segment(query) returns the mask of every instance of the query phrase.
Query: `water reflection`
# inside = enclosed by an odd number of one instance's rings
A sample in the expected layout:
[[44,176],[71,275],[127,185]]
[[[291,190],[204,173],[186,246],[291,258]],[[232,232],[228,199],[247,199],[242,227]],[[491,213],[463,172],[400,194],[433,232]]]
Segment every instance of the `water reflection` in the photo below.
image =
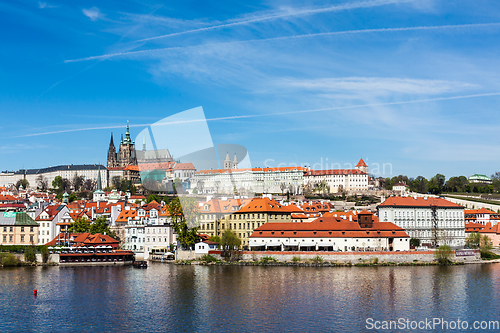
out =
[[[416,320],[437,317],[466,320],[494,320],[499,307],[495,301],[500,293],[500,265],[474,265],[447,267],[365,267],[337,268],[214,266],[178,266],[166,264],[152,264],[147,270],[141,270],[125,267],[63,268],[56,267],[0,269],[0,332],[17,331],[61,332],[66,331],[105,331],[124,332],[147,331],[285,331],[364,330],[366,318],[370,317],[376,320],[396,320],[401,317]],[[33,289],[39,289],[38,298],[33,297]]]

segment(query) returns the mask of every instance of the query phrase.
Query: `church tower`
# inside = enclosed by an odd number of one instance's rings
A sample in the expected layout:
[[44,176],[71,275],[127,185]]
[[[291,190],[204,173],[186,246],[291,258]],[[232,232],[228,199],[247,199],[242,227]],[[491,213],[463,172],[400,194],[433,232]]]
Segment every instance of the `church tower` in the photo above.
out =
[[231,169],[232,163],[231,165],[231,160],[230,160],[228,152],[227,151],[226,159],[225,157],[224,164],[224,169]]
[[362,158],[361,158],[357,165],[355,166],[355,170],[356,169],[368,174],[369,172],[369,168],[367,164],[366,164]]
[[135,149],[135,142],[131,140],[129,128],[129,123],[127,120],[127,127],[124,140],[122,135],[122,138],[120,145],[118,166],[122,167],[132,165],[137,165],[137,161]]
[[117,162],[117,158],[116,149],[113,140],[113,133],[111,133],[110,145],[109,146],[107,158],[107,167],[115,167],[119,164]]
[[234,157],[233,163],[232,165],[232,169],[238,169],[238,162],[237,157],[235,152]]

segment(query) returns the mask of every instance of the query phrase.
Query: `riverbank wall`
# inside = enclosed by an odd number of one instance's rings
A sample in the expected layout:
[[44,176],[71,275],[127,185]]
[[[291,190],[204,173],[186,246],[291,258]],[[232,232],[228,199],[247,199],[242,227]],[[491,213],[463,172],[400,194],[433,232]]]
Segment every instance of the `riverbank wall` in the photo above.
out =
[[[271,257],[280,262],[303,261],[313,260],[316,258],[321,257],[323,261],[330,262],[347,263],[370,262],[374,261],[392,263],[430,262],[436,261],[434,251],[413,251],[391,252],[329,252],[319,251],[313,252],[307,251],[285,251],[281,252],[273,251],[242,251],[240,259],[244,261],[259,261],[265,258]],[[473,251],[466,256],[455,253],[451,260],[462,262],[473,262],[481,260],[479,251]],[[209,254],[221,260],[221,251],[209,251]]]

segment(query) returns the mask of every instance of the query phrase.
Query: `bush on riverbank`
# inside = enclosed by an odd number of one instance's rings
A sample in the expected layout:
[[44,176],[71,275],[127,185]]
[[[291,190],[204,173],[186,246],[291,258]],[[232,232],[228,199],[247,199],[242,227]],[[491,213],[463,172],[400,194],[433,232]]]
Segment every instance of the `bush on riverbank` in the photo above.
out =
[[5,267],[13,267],[20,266],[21,264],[21,262],[12,254],[0,254],[0,261],[2,266]]
[[481,251],[481,259],[487,260],[500,259],[500,256],[492,252],[488,251]]
[[201,257],[200,258],[199,260],[206,263],[217,262],[221,262],[215,256],[208,254],[206,254]]
[[453,256],[453,252],[449,245],[441,245],[435,252],[435,256],[438,261],[439,264],[443,265],[447,265],[451,263],[451,259]]

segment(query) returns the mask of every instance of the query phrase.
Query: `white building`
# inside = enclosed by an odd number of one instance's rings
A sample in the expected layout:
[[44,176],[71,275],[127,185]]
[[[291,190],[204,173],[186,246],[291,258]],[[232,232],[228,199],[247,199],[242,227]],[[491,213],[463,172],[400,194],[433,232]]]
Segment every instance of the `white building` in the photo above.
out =
[[364,161],[361,158],[360,160],[354,169],[342,169],[320,170],[308,170],[304,175],[304,185],[312,189],[318,184],[325,183],[329,187],[327,192],[336,193],[343,190],[348,191],[354,191],[369,190],[369,182],[368,167]]
[[358,214],[346,216],[341,213],[335,213],[318,218],[311,222],[269,222],[255,229],[250,238],[249,247],[254,250],[271,250],[286,251],[290,250],[307,251],[393,251],[409,251],[409,237],[403,229],[390,222],[379,222],[378,218],[366,210]]
[[202,255],[207,254],[212,250],[217,250],[218,248],[218,243],[211,241],[205,240],[207,241],[202,241],[195,244],[195,254],[198,255]]
[[399,194],[399,195],[403,195],[407,193],[408,191],[408,187],[405,183],[401,182],[400,182],[396,184],[392,187],[393,191],[400,193]]
[[57,223],[63,223],[63,217],[69,213],[67,206],[63,205],[51,205],[46,207],[35,220],[39,225],[39,229],[38,244],[41,245],[45,244],[49,242],[60,233],[60,228]]
[[145,236],[144,255],[144,259],[147,260],[153,250],[163,249],[167,249],[172,252],[171,244],[175,246],[177,242],[176,235],[169,223],[162,225],[149,225],[145,226]]
[[197,189],[198,193],[209,194],[219,193],[220,194],[235,194],[235,189],[238,194],[243,195],[251,195],[255,193],[285,193],[288,191],[293,194],[301,194],[304,178],[305,167],[272,167],[268,168],[227,169],[226,169],[204,170],[199,171],[191,180],[191,187]]
[[378,206],[378,214],[380,221],[391,222],[404,229],[410,237],[420,239],[421,244],[432,246],[437,239],[437,245],[449,245],[455,247],[464,247],[465,234],[464,207],[441,198],[425,197],[398,197],[394,196],[390,197]]
[[103,187],[107,187],[108,185],[107,169],[101,165],[74,165],[64,165],[38,169],[33,169],[19,170],[15,172],[6,172],[0,173],[0,186],[6,186],[14,184],[19,180],[26,178],[29,183],[29,189],[37,189],[39,177],[43,177],[50,187],[52,186],[52,181],[58,176],[72,181],[75,175],[82,176],[86,179],[91,179],[97,182],[98,175],[100,172]]

